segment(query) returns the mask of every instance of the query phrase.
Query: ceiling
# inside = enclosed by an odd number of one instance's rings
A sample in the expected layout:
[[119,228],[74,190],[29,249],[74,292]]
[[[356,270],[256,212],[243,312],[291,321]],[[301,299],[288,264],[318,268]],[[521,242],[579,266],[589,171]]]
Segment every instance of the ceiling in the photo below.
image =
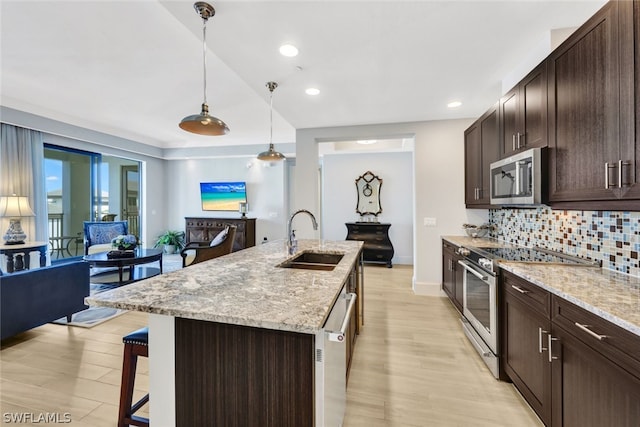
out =
[[[267,144],[269,140],[269,93],[264,83],[271,80],[280,83],[273,96],[274,110],[273,138],[275,143],[295,142],[295,129],[477,117],[502,95],[501,80],[519,66],[552,29],[580,26],[605,1],[267,1],[211,1],[217,13],[207,24],[207,96],[211,114],[227,122],[231,133],[217,137],[193,135],[177,128],[182,117],[199,113],[203,97],[202,21],[193,8],[193,1],[37,1],[23,0],[0,0],[1,72],[0,105],[163,148]],[[277,50],[284,42],[296,45],[301,53],[295,58],[282,57]],[[305,94],[305,88],[313,86],[322,92],[314,97]],[[445,105],[459,99],[464,105],[452,111]]]

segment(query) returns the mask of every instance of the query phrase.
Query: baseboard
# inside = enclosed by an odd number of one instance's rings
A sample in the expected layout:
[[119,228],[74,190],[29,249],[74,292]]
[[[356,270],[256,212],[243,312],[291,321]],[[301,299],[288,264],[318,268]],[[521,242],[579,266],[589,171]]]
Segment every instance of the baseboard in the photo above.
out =
[[446,294],[442,291],[440,283],[436,283],[418,282],[414,278],[413,286],[413,290],[416,295],[442,297],[446,297]]
[[395,266],[395,264],[402,265],[412,265],[414,264],[413,260],[413,256],[401,256],[395,255],[392,260],[392,262]]

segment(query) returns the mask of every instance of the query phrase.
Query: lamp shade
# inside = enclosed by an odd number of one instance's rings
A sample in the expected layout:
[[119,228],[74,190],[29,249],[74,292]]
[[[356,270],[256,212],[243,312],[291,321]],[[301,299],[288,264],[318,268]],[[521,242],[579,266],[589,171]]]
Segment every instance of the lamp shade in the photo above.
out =
[[0,217],[8,217],[12,218],[27,217],[33,217],[35,214],[29,204],[28,197],[12,195],[10,196],[0,196]]
[[259,160],[268,161],[278,161],[286,159],[286,157],[282,154],[276,151],[273,144],[270,144],[269,149],[266,151],[259,153],[257,157]]

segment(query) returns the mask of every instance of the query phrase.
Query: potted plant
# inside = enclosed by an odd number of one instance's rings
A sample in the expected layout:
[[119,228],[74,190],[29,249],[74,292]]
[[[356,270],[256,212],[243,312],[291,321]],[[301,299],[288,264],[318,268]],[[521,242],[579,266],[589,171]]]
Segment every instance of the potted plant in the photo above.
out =
[[169,230],[159,236],[154,246],[157,247],[163,244],[165,253],[172,254],[176,252],[176,249],[180,249],[184,248],[185,244],[184,242],[185,232],[181,231],[175,231]]

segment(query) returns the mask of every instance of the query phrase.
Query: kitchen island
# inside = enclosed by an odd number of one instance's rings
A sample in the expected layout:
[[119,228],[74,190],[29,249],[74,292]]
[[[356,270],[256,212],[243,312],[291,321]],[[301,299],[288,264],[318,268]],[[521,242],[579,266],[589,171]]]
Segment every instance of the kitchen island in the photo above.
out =
[[299,240],[297,253],[314,252],[343,254],[342,258],[332,271],[283,268],[279,265],[294,257],[288,254],[284,240],[254,247],[170,273],[158,276],[87,298],[88,304],[150,313],[149,320],[150,417],[152,424],[163,426],[212,425],[318,425],[318,385],[316,352],[319,337],[332,310],[344,293],[343,288],[358,294],[357,327],[362,315],[362,281],[357,272],[363,242],[355,241],[335,241]]

